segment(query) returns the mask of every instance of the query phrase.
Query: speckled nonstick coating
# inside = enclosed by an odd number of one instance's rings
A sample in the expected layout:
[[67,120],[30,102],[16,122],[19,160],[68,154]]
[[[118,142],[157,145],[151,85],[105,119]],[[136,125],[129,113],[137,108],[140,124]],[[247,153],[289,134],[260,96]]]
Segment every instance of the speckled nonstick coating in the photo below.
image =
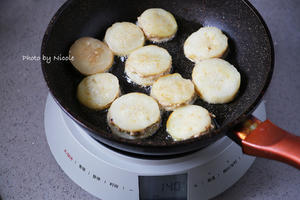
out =
[[[183,56],[183,43],[189,35],[203,26],[215,26],[223,30],[229,38],[230,51],[226,59],[236,67],[241,74],[242,78],[241,88],[235,100],[227,104],[217,105],[208,104],[199,99],[195,103],[206,108],[212,113],[216,115],[216,120],[220,127],[201,137],[179,142],[175,142],[170,139],[165,131],[165,123],[169,113],[164,114],[162,126],[156,134],[149,138],[137,140],[128,140],[117,137],[110,132],[106,122],[106,111],[95,111],[86,108],[79,103],[76,97],[76,90],[77,86],[84,76],[75,70],[71,63],[66,61],[53,61],[49,64],[42,60],[42,68],[44,76],[51,93],[63,110],[67,113],[79,124],[88,130],[90,134],[99,141],[114,148],[131,153],[156,156],[173,155],[193,151],[204,147],[214,142],[224,135],[227,131],[246,118],[253,110],[259,102],[269,84],[273,71],[274,57],[272,39],[266,26],[259,14],[247,1],[237,0],[150,0],[141,1],[137,0],[126,1],[120,0],[69,0],[59,9],[52,19],[47,29],[43,40],[41,54],[47,56],[68,55],[68,50],[74,41],[83,36],[91,36],[103,40],[106,29],[114,23],[120,21],[127,21],[135,23],[138,16],[146,9],[156,7],[165,9],[174,14],[178,24],[178,31],[174,40],[158,45],[167,49],[173,58],[173,72],[178,72],[185,78],[191,78],[193,63]],[[119,78],[121,88],[123,93],[138,91],[147,93],[150,92],[127,82],[124,73],[124,64],[117,56],[111,72]]]

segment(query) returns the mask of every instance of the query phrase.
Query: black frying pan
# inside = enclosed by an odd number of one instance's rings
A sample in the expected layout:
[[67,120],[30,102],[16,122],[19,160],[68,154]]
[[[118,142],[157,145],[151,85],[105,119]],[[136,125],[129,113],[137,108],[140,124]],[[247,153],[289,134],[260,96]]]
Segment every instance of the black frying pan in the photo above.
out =
[[[52,57],[60,55],[67,56],[70,47],[74,41],[83,36],[90,36],[103,40],[106,29],[114,23],[120,21],[136,22],[138,16],[146,9],[156,7],[165,9],[174,14],[178,24],[178,31],[174,40],[158,45],[167,49],[173,57],[173,72],[178,72],[185,78],[191,78],[193,64],[183,54],[183,43],[188,36],[203,26],[215,26],[221,29],[229,38],[230,51],[226,59],[236,67],[241,74],[242,81],[239,93],[233,102],[227,104],[217,105],[208,104],[199,99],[194,103],[204,107],[216,115],[217,128],[204,136],[179,142],[175,142],[169,138],[165,130],[165,123],[169,113],[165,113],[163,117],[163,125],[155,135],[149,138],[137,140],[129,140],[117,137],[110,132],[106,122],[106,111],[95,111],[84,107],[77,101],[76,94],[77,85],[85,77],[75,70],[71,63],[66,61],[53,61],[49,64],[42,60],[42,68],[45,79],[52,94],[62,109],[99,141],[111,147],[124,151],[137,154],[156,156],[172,155],[189,152],[200,149],[216,141],[226,133],[242,145],[241,138],[236,136],[231,130],[250,115],[262,97],[270,81],[273,71],[274,57],[271,37],[267,28],[259,14],[247,1],[239,0],[147,0],[142,1],[136,0],[127,1],[121,0],[69,0],[59,9],[51,21],[44,36],[41,54]],[[115,62],[111,72],[119,78],[122,92],[127,93],[135,91],[150,93],[147,89],[140,88],[127,82],[124,73],[124,64],[115,56]]]

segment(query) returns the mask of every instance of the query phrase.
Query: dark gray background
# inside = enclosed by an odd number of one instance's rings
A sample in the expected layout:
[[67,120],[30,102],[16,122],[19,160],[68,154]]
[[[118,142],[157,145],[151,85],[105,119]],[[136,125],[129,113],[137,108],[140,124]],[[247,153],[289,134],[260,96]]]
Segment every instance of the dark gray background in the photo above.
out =
[[[46,141],[43,124],[43,112],[48,91],[43,79],[39,62],[22,61],[22,55],[39,55],[42,37],[49,21],[59,7],[63,4],[64,0],[41,1],[35,0],[17,0],[11,1],[5,0],[0,3],[0,104],[0,194],[4,200],[17,199],[57,199],[61,200],[82,199],[89,200],[96,199],[73,183],[61,170],[51,154]],[[274,123],[291,132],[300,135],[300,54],[300,5],[298,0],[250,0],[260,12],[269,26],[274,41],[276,62],[273,79],[266,95],[268,116]],[[258,158],[244,177],[231,188],[215,199],[243,199],[247,200],[254,199],[270,199],[274,200],[289,199],[293,200],[299,199],[300,191],[300,171],[282,163]]]

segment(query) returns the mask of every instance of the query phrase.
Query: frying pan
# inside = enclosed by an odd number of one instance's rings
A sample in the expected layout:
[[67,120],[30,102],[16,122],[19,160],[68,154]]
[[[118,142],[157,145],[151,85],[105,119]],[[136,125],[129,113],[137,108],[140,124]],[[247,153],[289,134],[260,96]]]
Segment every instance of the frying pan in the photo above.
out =
[[[262,123],[250,116],[260,101],[268,86],[272,76],[274,61],[273,43],[268,29],[260,15],[248,1],[242,0],[146,0],[142,1],[136,0],[127,1],[119,0],[68,0],[56,13],[48,26],[42,43],[41,56],[52,57],[51,63],[42,59],[42,70],[46,81],[51,93],[61,108],[93,137],[100,142],[110,147],[129,153],[146,156],[166,156],[177,155],[201,149],[214,142],[226,134],[235,141],[242,146],[244,153],[283,161],[300,168],[300,141],[299,137],[291,135],[280,129],[268,121]],[[60,60],[59,57],[68,56],[68,51],[73,42],[82,36],[90,36],[103,40],[106,29],[114,23],[122,21],[136,22],[137,17],[147,8],[164,8],[174,14],[179,28],[175,38],[169,42],[158,45],[167,49],[173,58],[173,72],[178,72],[185,78],[191,78],[191,74],[194,64],[185,57],[183,51],[183,43],[188,36],[203,26],[215,26],[221,29],[228,36],[230,50],[226,60],[233,64],[241,74],[242,79],[240,91],[234,101],[226,104],[209,104],[199,99],[194,103],[206,108],[212,113],[216,115],[217,128],[203,136],[183,141],[175,142],[169,137],[165,130],[165,123],[170,113],[164,113],[162,126],[156,134],[150,138],[135,140],[130,140],[118,137],[112,134],[106,123],[106,111],[97,111],[91,110],[81,105],[76,98],[76,87],[84,77],[67,61]],[[135,91],[149,94],[149,88],[142,88],[127,82],[124,72],[124,63],[116,56],[111,72],[118,77],[123,94]]]

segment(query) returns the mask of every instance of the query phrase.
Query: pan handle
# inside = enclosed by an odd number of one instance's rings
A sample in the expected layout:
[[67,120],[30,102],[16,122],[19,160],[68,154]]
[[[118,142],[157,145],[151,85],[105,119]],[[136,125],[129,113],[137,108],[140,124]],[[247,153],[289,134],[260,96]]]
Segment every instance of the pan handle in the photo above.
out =
[[291,165],[299,169],[300,169],[300,137],[293,135],[282,129],[278,127],[268,120],[262,122],[253,116],[251,116],[242,126],[238,126],[237,130],[234,131],[235,135],[239,138],[244,153],[250,155],[267,158],[280,161]]

